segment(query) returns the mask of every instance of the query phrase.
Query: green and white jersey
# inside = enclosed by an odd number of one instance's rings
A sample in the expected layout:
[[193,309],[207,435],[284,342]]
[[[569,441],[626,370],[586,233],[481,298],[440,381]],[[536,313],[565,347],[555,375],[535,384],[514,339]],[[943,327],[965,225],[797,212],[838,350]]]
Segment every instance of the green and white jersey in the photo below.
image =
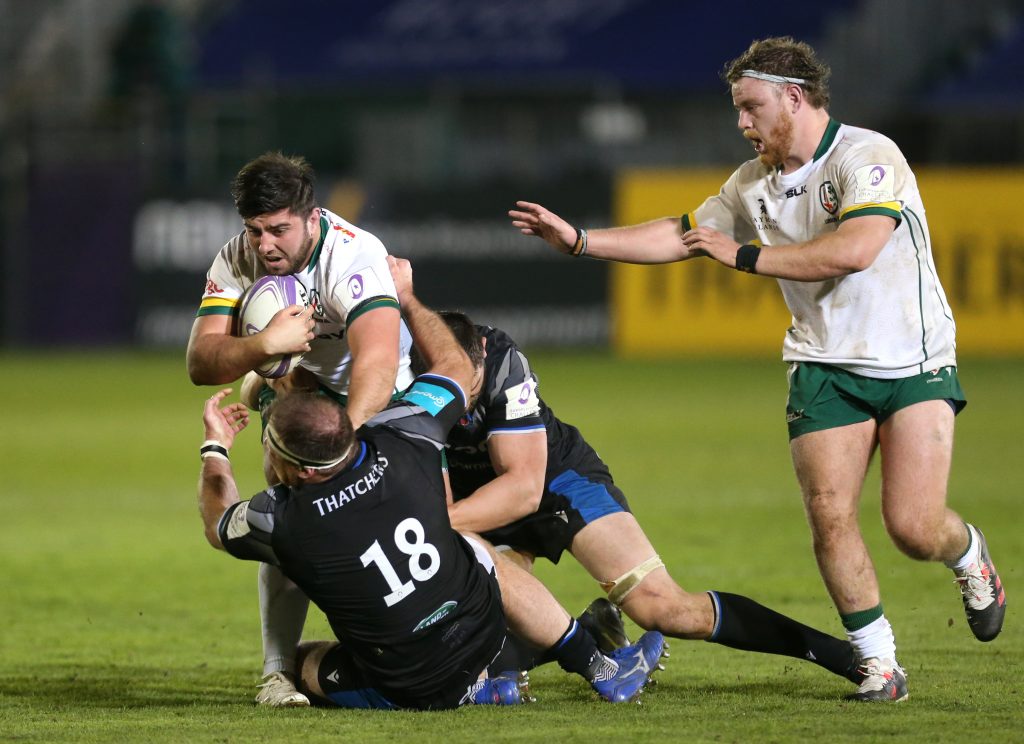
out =
[[[380,307],[399,307],[396,290],[386,260],[387,252],[379,239],[321,207],[321,238],[307,267],[295,276],[305,288],[314,307],[315,337],[310,344],[311,350],[304,355],[301,365],[314,374],[322,385],[343,396],[347,394],[350,379],[351,355],[345,331],[360,315]],[[224,314],[237,318],[243,295],[266,272],[253,251],[249,249],[244,230],[221,249],[208,272],[205,290],[197,315]],[[410,333],[402,321],[400,340],[400,360],[394,392],[403,391],[413,380],[409,365]]]
[[955,324],[934,264],[924,208],[914,175],[897,145],[880,133],[831,121],[812,160],[797,171],[786,175],[754,159],[737,168],[718,194],[706,200],[697,210],[681,217],[684,231],[699,224],[719,230],[740,242],[769,246],[801,243],[836,230],[841,222],[865,215],[888,215],[898,222],[891,238],[868,270],[815,283],[778,279],[793,320],[782,347],[784,360],[828,363],[870,378],[901,378],[955,364]]

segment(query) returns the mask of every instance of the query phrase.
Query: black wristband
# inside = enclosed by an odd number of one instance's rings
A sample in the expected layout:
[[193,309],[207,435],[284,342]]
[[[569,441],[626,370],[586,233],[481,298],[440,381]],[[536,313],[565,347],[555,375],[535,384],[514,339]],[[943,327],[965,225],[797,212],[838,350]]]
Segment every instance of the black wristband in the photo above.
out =
[[200,457],[204,460],[209,457],[222,458],[228,461],[228,449],[221,445],[214,443],[204,443],[200,450]]
[[744,244],[739,247],[735,257],[736,269],[742,271],[753,274],[757,274],[756,265],[762,248],[752,244]]

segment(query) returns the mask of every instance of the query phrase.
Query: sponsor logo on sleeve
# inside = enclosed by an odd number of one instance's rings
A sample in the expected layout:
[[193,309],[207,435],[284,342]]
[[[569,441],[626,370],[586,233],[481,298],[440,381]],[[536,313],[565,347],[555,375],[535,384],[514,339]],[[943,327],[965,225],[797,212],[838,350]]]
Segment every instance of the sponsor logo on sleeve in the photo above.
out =
[[886,202],[895,200],[894,185],[894,175],[892,166],[885,164],[875,164],[861,167],[855,171],[856,190],[854,202],[859,204],[864,203]]
[[353,300],[357,300],[363,295],[364,289],[363,276],[357,273],[353,275],[348,279],[347,286],[348,291]]
[[228,539],[235,539],[243,537],[247,535],[251,532],[247,518],[248,502],[242,502],[235,510],[231,516],[226,529],[226,535]]
[[442,387],[418,380],[403,396],[404,401],[419,406],[432,416],[436,416],[456,398],[451,392]]
[[508,421],[529,416],[536,415],[540,409],[540,402],[536,391],[537,385],[536,381],[529,380],[521,384],[509,388],[504,391],[507,400],[505,416]]

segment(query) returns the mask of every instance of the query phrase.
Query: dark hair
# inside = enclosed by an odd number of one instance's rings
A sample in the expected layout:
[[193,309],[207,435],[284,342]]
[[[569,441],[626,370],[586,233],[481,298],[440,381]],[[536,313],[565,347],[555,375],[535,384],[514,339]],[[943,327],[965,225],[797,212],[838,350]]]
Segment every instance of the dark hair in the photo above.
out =
[[328,462],[340,457],[351,445],[354,435],[350,419],[342,406],[332,399],[320,393],[300,391],[289,393],[277,398],[270,407],[268,419],[284,446],[300,458],[311,461]]
[[[475,369],[484,363],[484,348],[479,330],[470,318],[464,312],[444,310],[437,313],[449,328],[469,358]],[[427,371],[425,361],[414,346],[410,351],[411,369],[414,375],[418,375]]]
[[828,82],[831,72],[828,65],[818,59],[813,48],[803,42],[797,42],[791,36],[768,38],[754,41],[744,53],[726,65],[722,72],[722,79],[731,85],[741,78],[743,70],[755,70],[759,72],[806,80],[801,86],[809,103],[816,108],[828,109],[830,101]]
[[268,152],[247,163],[238,173],[232,182],[231,193],[239,215],[245,220],[286,208],[293,214],[306,217],[316,205],[314,190],[315,174],[308,162],[302,156],[286,156],[279,152]]

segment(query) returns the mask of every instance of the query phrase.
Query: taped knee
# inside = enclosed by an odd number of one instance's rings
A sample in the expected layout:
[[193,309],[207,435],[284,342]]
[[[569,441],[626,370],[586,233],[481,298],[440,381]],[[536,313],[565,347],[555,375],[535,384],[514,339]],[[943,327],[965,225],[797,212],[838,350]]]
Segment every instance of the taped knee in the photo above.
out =
[[608,594],[608,599],[617,606],[642,582],[645,577],[653,571],[665,566],[659,555],[654,555],[613,581],[600,583],[602,587]]

